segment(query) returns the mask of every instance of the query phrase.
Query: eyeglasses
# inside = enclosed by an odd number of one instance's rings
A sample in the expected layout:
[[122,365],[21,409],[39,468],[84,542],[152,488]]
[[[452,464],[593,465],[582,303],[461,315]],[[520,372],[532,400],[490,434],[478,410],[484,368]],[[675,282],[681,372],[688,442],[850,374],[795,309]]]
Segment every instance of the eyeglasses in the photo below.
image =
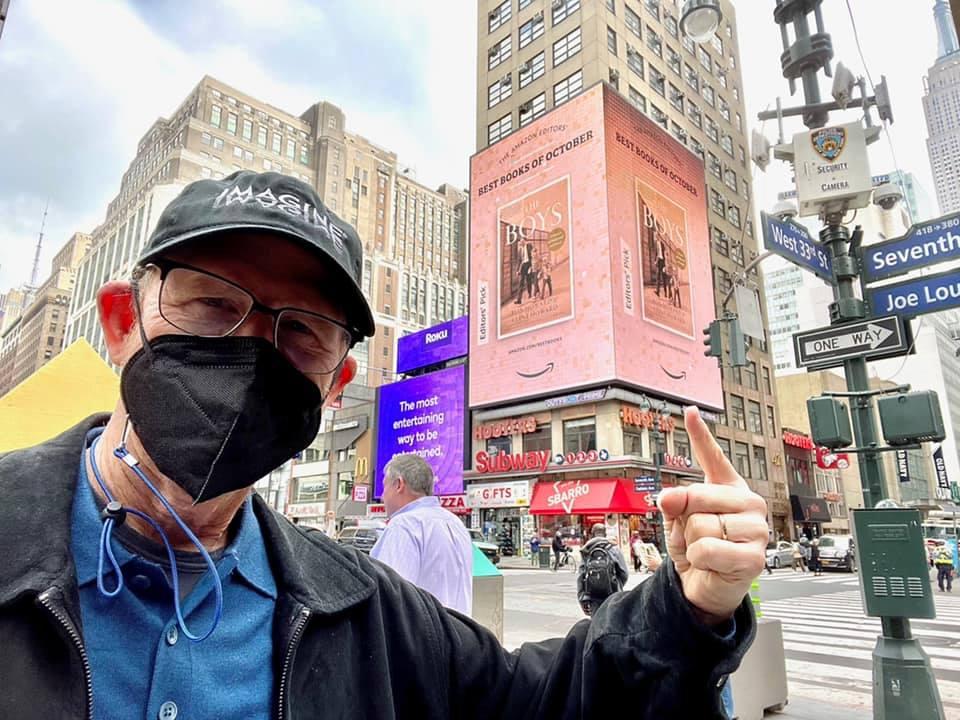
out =
[[271,316],[273,320],[273,343],[297,369],[306,374],[327,374],[337,369],[353,345],[353,337],[346,325],[323,315],[291,307],[274,309],[261,304],[249,291],[219,276],[191,266],[158,259],[146,266],[147,273],[154,269],[160,274],[159,311],[164,320],[183,332],[199,337],[225,337],[235,332],[254,310]]

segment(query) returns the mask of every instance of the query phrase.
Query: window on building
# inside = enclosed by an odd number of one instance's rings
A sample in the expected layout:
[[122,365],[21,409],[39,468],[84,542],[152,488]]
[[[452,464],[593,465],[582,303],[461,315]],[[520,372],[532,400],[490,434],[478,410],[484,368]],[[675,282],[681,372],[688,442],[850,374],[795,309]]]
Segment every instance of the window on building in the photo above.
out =
[[680,142],[686,145],[688,137],[687,132],[680,125],[675,122],[671,122],[671,134]]
[[623,427],[623,436],[624,454],[640,457],[644,457],[642,443],[642,433],[639,429],[630,427]]
[[738,228],[741,228],[741,215],[739,207],[732,203],[728,205],[727,212],[727,220],[733,225]]
[[508,134],[512,131],[512,114],[508,113],[492,123],[488,127],[488,144],[492,144]]
[[734,152],[732,139],[730,135],[724,134],[720,142],[721,146],[728,155],[732,158],[734,157]]
[[648,67],[649,83],[651,86],[659,95],[664,96],[666,95],[666,89],[665,76],[652,65]]
[[713,243],[715,251],[724,256],[729,256],[729,237],[721,230],[714,226],[712,229],[713,239]]
[[639,51],[629,46],[627,47],[627,63],[630,70],[642,79],[644,76],[644,61]]
[[488,32],[493,32],[499,28],[510,19],[511,15],[512,0],[505,0],[502,3],[491,11],[488,17]]
[[710,187],[710,197],[711,207],[713,211],[722,217],[725,217],[726,205],[722,195],[716,190]]
[[766,366],[762,366],[762,377],[764,390],[768,396],[772,394],[771,378],[770,369]]
[[607,37],[607,43],[608,51],[612,53],[613,55],[617,55],[617,37],[616,33],[613,29],[608,26],[606,35]]
[[773,407],[768,405],[767,408],[767,420],[768,432],[771,437],[777,437],[775,421],[775,412]]
[[642,38],[641,23],[640,17],[635,12],[625,5],[624,6],[624,15],[625,23],[629,31],[638,38]]
[[748,444],[738,442],[734,442],[734,466],[738,473],[744,478],[752,478],[750,451]]
[[238,116],[234,113],[228,113],[226,131],[232,135],[236,135],[237,129]]
[[543,75],[545,71],[545,53],[541,52],[521,65],[519,69],[519,88],[522,89]]
[[243,119],[242,130],[242,138],[249,143],[252,139],[253,124],[251,120]]
[[674,454],[684,457],[692,457],[691,447],[688,434],[682,430],[676,430],[673,432]]
[[728,168],[724,170],[723,177],[724,184],[733,192],[737,192],[739,188],[738,183],[737,176],[734,170]]
[[670,69],[677,75],[682,75],[682,64],[680,55],[671,47],[667,45],[667,63]]
[[729,104],[721,97],[718,103],[718,108],[722,118],[729,123],[731,120],[731,112]]
[[699,76],[696,70],[690,64],[684,63],[684,79],[687,85],[694,91],[699,93]]
[[583,87],[582,80],[582,71],[578,70],[554,85],[554,106],[558,106],[580,93]]
[[704,83],[701,88],[701,94],[703,98],[711,107],[715,106],[716,97],[714,89],[708,84]]
[[545,23],[542,13],[539,13],[519,27],[519,40],[518,47],[522,49],[544,34]]
[[730,257],[740,266],[744,266],[744,247],[738,240],[732,244]]
[[523,452],[540,452],[545,451],[552,452],[552,432],[550,423],[537,424],[536,430],[531,433],[527,433],[522,436]]
[[702,115],[698,106],[692,102],[688,101],[686,102],[687,109],[687,116],[697,128],[702,128]]
[[718,179],[722,179],[722,166],[718,157],[711,152],[708,152],[708,156],[707,169],[712,175]]
[[703,47],[698,45],[696,49],[698,59],[701,65],[707,72],[711,72],[712,68],[712,62],[709,54]]
[[753,446],[753,455],[754,477],[759,480],[764,481],[768,480],[768,472],[765,448],[758,446]]
[[267,145],[267,129],[264,125],[259,125],[258,127],[257,144],[261,147],[265,148]]
[[522,10],[529,6],[531,4],[532,0],[519,0],[518,3],[518,10]]
[[732,457],[730,440],[725,438],[721,438],[717,437],[716,441],[721,449],[726,458],[732,462]]
[[608,11],[615,14],[616,10],[615,9],[615,0],[606,0],[606,7]]
[[644,0],[644,5],[648,13],[652,15],[655,19],[660,20],[660,4],[659,0]]
[[646,113],[647,109],[647,105],[645,97],[631,85],[628,89],[628,97],[631,103],[642,112]]
[[662,41],[659,35],[648,25],[646,27],[646,43],[649,49],[655,53],[658,57],[662,57]]
[[204,132],[201,135],[201,144],[206,145],[211,145],[211,134]]
[[491,47],[488,53],[488,70],[493,68],[510,58],[512,53],[512,36],[508,35]]
[[305,164],[305,165],[309,164],[309,150],[306,143],[302,143],[300,147],[300,163]]
[[552,3],[552,25],[556,25],[564,20],[575,12],[580,9],[580,0],[559,0]]
[[665,130],[668,128],[668,117],[662,110],[652,103],[650,105],[650,117]]
[[488,87],[488,108],[491,108],[510,97],[512,93],[512,81],[509,73],[502,78],[497,80]]
[[286,155],[292,162],[296,157],[296,142],[292,139],[288,139],[286,145]]
[[217,105],[212,105],[211,110],[210,120],[210,124],[219,128],[221,126],[221,122],[222,108]]
[[708,137],[715,143],[719,142],[719,128],[713,119],[708,114],[705,118],[705,131]]
[[690,140],[690,147],[693,152],[704,162],[705,156],[705,151],[701,143],[695,138],[691,137]]
[[596,450],[596,422],[594,417],[563,421],[564,453]]
[[718,54],[722,57],[724,53],[724,47],[722,39],[715,33],[710,40],[711,44]]
[[731,424],[738,429],[747,430],[744,403],[743,398],[737,395],[730,394],[730,412]]
[[282,140],[282,135],[278,133],[274,132],[272,138],[272,151],[277,154],[281,154]]
[[664,24],[668,32],[674,39],[678,39],[679,35],[679,30],[677,20],[671,15],[667,15],[664,20]]
[[254,162],[254,156],[252,152],[245,150],[243,152],[243,161],[249,164]]
[[546,97],[545,93],[541,93],[532,99],[521,105],[519,109],[519,126],[523,127],[546,113]]
[[553,44],[553,65],[555,67],[578,53],[581,49],[582,45],[581,40],[581,28],[578,27],[558,40]]
[[748,401],[748,422],[750,431],[761,436],[763,433],[763,423],[760,404],[754,401]]

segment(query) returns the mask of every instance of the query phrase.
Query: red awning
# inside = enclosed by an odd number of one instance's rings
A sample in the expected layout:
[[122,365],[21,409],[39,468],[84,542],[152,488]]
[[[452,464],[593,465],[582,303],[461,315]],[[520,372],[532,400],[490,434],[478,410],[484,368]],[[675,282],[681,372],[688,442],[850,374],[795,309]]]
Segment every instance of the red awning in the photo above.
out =
[[531,514],[557,515],[568,514],[604,514],[608,513],[639,514],[656,511],[652,493],[635,491],[633,480],[622,478],[604,478],[587,480],[541,481],[535,485],[530,507]]

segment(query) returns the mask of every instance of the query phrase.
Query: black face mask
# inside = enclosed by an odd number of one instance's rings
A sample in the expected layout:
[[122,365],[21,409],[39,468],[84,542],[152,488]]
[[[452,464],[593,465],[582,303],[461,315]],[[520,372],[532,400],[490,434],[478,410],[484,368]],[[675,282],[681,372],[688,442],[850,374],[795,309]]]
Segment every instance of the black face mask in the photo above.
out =
[[165,335],[152,340],[131,357],[121,373],[121,394],[132,425],[142,445],[159,470],[185,490],[197,503],[249,486],[307,446],[317,435],[321,417],[322,395],[317,386],[303,375],[266,339],[255,337],[204,338],[180,335]]

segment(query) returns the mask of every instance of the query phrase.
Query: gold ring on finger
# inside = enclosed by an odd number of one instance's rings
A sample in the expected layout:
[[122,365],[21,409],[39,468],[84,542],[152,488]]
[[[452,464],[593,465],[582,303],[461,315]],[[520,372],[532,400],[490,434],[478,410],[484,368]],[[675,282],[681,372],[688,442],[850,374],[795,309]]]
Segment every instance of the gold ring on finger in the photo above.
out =
[[728,540],[727,528],[725,519],[723,514],[718,514],[717,516],[719,521],[721,533],[721,539],[725,541]]

